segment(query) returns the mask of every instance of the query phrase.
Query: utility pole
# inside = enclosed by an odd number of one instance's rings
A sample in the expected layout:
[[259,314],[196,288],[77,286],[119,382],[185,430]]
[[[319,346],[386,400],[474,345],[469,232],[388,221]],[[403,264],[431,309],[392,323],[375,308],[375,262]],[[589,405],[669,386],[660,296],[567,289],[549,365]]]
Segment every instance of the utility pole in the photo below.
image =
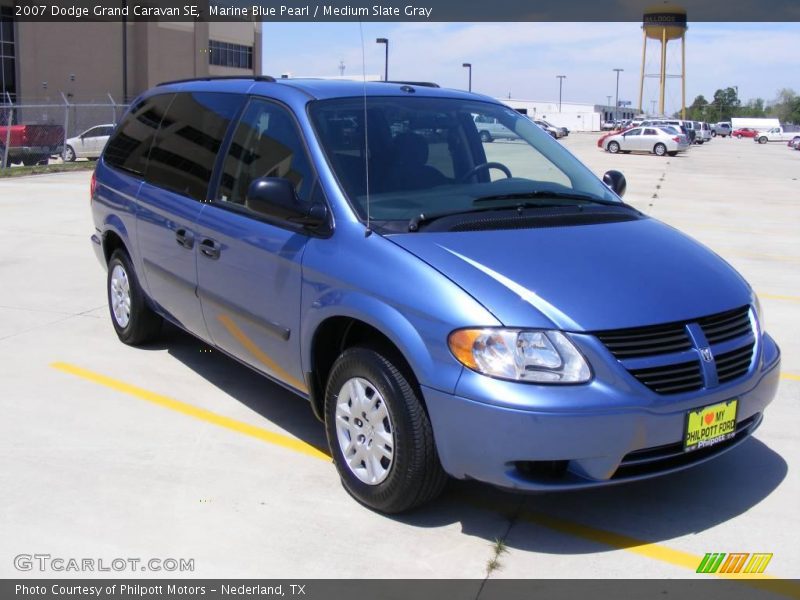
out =
[[618,112],[619,106],[619,73],[625,70],[621,68],[615,68],[612,70],[616,72],[616,86],[615,109],[615,121],[619,120]]
[[565,75],[558,75],[556,76],[559,80],[559,112],[561,112],[562,106],[562,91],[563,79],[567,78],[566,77]]

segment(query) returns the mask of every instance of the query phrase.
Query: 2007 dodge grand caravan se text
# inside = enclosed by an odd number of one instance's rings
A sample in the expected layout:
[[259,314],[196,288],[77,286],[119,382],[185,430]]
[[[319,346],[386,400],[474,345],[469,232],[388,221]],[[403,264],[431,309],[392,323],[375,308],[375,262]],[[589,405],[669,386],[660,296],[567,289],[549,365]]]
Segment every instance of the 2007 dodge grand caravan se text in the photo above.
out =
[[[154,339],[164,318],[309,400],[314,413],[325,423],[330,450],[346,490],[361,503],[388,514],[409,509],[437,496],[449,475],[520,490],[560,490],[618,483],[667,473],[706,461],[750,437],[779,385],[779,349],[764,329],[754,290],[725,261],[690,238],[623,203],[625,177],[612,170],[599,180],[567,150],[524,116],[491,99],[428,84],[260,79],[195,80],[162,84],[136,100],[106,146],[92,182],[93,246],[108,272],[107,289],[113,326],[122,342],[136,345]],[[502,144],[482,143],[475,122],[496,119],[520,139]]]

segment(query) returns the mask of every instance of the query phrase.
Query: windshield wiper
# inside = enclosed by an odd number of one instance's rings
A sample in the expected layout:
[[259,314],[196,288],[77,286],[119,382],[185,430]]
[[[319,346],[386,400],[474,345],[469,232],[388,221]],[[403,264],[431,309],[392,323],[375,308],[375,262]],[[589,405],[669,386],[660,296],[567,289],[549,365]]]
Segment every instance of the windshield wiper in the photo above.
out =
[[596,196],[574,192],[567,192],[540,190],[535,191],[516,193],[491,195],[480,197],[474,200],[474,204],[498,200],[515,200],[543,198],[576,200],[606,205],[620,206],[619,202],[605,200]]
[[508,206],[487,206],[458,211],[451,211],[427,214],[422,213],[410,219],[408,226],[408,231],[413,232],[418,231],[421,225],[426,224],[438,219],[451,216],[503,210],[516,210],[520,214],[524,208],[538,208],[557,207],[563,205],[557,204],[549,204],[525,202],[519,202]]

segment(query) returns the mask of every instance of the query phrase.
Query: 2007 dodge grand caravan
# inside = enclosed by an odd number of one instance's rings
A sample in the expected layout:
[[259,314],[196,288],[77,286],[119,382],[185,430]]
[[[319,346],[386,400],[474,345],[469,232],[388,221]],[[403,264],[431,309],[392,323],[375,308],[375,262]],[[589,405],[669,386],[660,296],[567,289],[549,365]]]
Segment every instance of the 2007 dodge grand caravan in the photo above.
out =
[[[91,184],[95,250],[106,270],[112,324],[122,342],[136,345],[154,339],[164,318],[309,400],[313,411],[325,424],[330,450],[345,487],[359,502],[387,514],[410,509],[437,496],[449,475],[521,490],[558,490],[617,483],[663,474],[703,462],[742,442],[758,427],[779,383],[779,348],[763,330],[758,300],[749,285],[722,259],[688,237],[623,203],[624,176],[612,170],[601,180],[526,117],[487,97],[422,84],[260,79],[192,80],[161,85],[136,100],[108,143]],[[482,143],[475,121],[494,119],[519,136],[513,143]]]

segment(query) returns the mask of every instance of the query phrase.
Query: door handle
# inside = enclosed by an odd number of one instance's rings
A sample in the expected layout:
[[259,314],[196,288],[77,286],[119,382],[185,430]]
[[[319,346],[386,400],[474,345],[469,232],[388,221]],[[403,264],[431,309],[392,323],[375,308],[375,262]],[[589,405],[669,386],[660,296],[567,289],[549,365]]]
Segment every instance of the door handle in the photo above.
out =
[[193,248],[194,242],[194,235],[189,231],[183,228],[178,228],[175,233],[176,239],[177,244],[182,247],[189,249]]
[[218,259],[221,251],[221,247],[219,243],[211,239],[207,238],[200,243],[199,247],[202,254],[209,258],[214,259]]

